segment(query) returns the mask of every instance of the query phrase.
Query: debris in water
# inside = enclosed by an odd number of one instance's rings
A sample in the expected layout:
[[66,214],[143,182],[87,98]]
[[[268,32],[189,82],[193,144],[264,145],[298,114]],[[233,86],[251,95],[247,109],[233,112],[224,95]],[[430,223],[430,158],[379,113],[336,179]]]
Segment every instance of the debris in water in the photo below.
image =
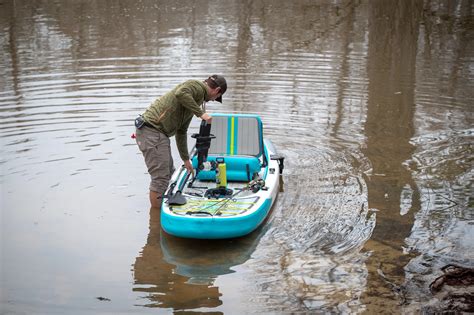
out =
[[437,309],[441,308],[443,311],[448,310],[468,312],[474,312],[474,268],[463,267],[452,264],[449,264],[442,268],[441,269],[444,274],[433,281],[430,285],[431,292],[439,298],[441,303]]
[[102,297],[97,297],[95,298],[101,301],[112,301],[108,298]]
[[450,264],[440,269],[445,273],[443,275],[435,279],[430,285],[430,289],[432,292],[436,292],[440,291],[443,285],[446,284],[452,286],[467,286],[474,285],[474,268],[468,268]]

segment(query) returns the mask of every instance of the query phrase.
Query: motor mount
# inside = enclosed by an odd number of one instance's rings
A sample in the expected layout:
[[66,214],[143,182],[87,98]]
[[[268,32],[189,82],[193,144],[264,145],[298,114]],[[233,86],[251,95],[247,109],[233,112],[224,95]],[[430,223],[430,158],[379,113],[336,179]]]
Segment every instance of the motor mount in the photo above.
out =
[[196,133],[190,136],[196,140],[196,145],[195,145],[197,156],[198,164],[196,168],[196,173],[195,175],[188,185],[188,187],[192,187],[193,184],[199,172],[204,169],[204,164],[207,160],[208,153],[211,143],[212,139],[217,138],[212,134],[210,133],[211,129],[211,124],[204,120],[202,120],[201,123],[199,133]]

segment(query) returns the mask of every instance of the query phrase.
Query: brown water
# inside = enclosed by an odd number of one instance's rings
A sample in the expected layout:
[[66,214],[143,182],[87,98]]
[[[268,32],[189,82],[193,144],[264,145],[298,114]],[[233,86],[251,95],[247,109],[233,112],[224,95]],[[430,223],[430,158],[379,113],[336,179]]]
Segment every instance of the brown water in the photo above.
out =
[[[1,313],[23,314],[106,313],[170,313],[183,311],[219,314],[315,312],[356,313],[406,313],[443,307],[428,288],[447,263],[474,267],[473,190],[473,137],[474,62],[472,1],[156,1],[48,1],[0,0],[1,278]],[[254,233],[238,240],[210,241],[179,240],[161,232],[158,212],[150,211],[147,197],[148,178],[142,157],[131,138],[133,120],[154,99],[181,81],[191,78],[202,79],[215,72],[227,76],[229,88],[222,105],[208,103],[208,112],[259,113],[264,121],[265,134],[286,157],[283,186],[269,219]],[[199,122],[194,119],[190,133],[195,131]]]

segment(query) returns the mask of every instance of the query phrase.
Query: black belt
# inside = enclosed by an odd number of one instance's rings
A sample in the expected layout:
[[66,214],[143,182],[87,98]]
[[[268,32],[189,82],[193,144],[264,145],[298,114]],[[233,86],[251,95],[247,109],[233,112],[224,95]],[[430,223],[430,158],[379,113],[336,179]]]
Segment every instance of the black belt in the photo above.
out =
[[151,124],[145,121],[144,122],[144,126],[151,128],[163,134],[168,137],[168,135],[158,128],[157,128]]
[[145,121],[144,124],[144,126],[155,129],[155,130],[159,130],[151,124]]

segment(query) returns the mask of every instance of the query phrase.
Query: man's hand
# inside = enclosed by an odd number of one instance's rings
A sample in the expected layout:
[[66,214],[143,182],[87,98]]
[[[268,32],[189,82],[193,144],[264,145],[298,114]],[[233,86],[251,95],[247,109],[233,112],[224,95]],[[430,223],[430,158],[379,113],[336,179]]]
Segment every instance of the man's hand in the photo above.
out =
[[193,163],[189,160],[185,160],[187,161],[184,161],[184,165],[185,167],[192,176],[194,177],[194,170],[192,164]]
[[213,123],[212,122],[212,116],[208,115],[210,114],[204,113],[200,118],[204,120],[209,124]]

